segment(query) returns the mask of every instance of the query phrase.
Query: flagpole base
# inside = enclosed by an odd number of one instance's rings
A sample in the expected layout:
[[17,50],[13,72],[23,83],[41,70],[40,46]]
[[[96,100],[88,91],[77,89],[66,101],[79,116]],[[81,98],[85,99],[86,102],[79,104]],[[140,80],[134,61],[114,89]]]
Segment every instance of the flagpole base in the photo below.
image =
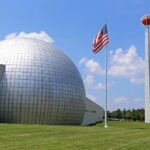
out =
[[107,124],[106,126],[105,124],[104,128],[108,128]]

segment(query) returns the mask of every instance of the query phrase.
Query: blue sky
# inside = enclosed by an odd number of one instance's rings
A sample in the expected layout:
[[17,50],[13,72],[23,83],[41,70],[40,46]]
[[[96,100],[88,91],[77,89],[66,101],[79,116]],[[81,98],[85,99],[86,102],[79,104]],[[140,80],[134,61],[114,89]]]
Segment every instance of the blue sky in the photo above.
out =
[[93,38],[106,22],[108,26],[109,41],[108,48],[109,53],[108,68],[108,107],[111,111],[117,108],[139,108],[144,107],[144,27],[141,25],[140,20],[143,15],[150,13],[150,1],[134,0],[88,0],[90,1],[82,0],[38,0],[7,0],[3,1],[1,0],[0,11],[0,39],[3,40],[8,35],[12,33],[17,33],[24,32],[28,33],[45,31],[54,41],[54,44],[68,55],[76,65],[80,72],[85,84],[87,95],[97,103],[104,106],[105,100],[105,74],[104,76],[105,68],[105,49],[95,55],[91,51]]

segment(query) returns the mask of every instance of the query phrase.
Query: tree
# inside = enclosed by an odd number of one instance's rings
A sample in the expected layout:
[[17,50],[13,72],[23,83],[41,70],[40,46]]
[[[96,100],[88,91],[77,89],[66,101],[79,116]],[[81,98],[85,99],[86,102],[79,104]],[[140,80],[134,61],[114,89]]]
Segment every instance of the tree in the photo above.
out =
[[143,121],[145,117],[144,109],[142,108],[140,109],[131,109],[133,110],[127,109],[129,110],[123,109],[124,110],[118,109],[117,110],[110,112],[111,111],[107,111],[108,118],[122,119],[127,120],[139,121]]

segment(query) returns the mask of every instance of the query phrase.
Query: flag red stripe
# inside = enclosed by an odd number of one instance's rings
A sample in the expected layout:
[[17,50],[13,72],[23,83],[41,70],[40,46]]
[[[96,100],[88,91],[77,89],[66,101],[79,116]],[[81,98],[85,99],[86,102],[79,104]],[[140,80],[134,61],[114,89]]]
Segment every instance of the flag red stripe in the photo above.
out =
[[92,51],[95,53],[99,52],[99,51],[109,42],[105,43],[96,49]]
[[101,50],[108,42],[106,40],[105,42],[94,49],[93,48],[93,52],[94,52],[100,49]]
[[100,37],[101,36],[102,36],[99,32],[95,37],[93,41],[93,44],[95,44],[99,41]]
[[100,40],[97,44],[93,45],[93,51],[97,50],[100,46],[101,48],[101,45],[106,45],[108,42],[108,36],[104,37],[102,40],[101,38],[101,42]]
[[94,44],[97,44],[102,37],[103,35],[99,33],[98,33],[95,38]]
[[106,41],[108,41],[108,36],[103,36],[103,38],[99,40],[96,44],[93,45],[94,48],[101,44],[102,43]]
[[93,44],[96,45],[103,41],[103,38],[104,40],[107,36],[108,37],[107,33],[106,35],[101,35],[101,36],[98,41]]
[[93,46],[93,50],[96,50],[102,46],[100,45],[105,45],[109,42],[106,40],[101,43],[98,43],[100,44],[94,47]]
[[104,44],[97,48],[98,49],[93,50],[94,53],[96,53],[102,49],[107,43],[104,43]]
[[107,45],[108,41],[107,26],[108,25],[104,25],[101,31],[99,32],[98,33],[93,40],[93,48],[92,49],[94,53],[96,53],[100,51],[103,47]]

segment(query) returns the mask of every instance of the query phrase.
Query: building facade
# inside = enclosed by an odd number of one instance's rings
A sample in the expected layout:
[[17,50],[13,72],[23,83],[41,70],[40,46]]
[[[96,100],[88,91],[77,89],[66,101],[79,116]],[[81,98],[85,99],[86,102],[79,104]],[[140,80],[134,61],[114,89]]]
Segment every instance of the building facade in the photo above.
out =
[[96,122],[101,122],[104,115],[104,109],[98,105],[94,102],[89,99],[90,98],[85,98],[85,109],[84,118],[82,124],[83,125],[90,125],[98,123]]
[[[84,85],[80,75],[77,69],[73,63],[64,53],[53,46],[53,45],[40,40],[28,38],[12,38],[14,39],[5,40],[0,42],[0,108],[0,122],[7,123],[14,123],[37,124],[59,124],[78,125],[82,124],[85,116],[86,106],[86,101],[85,103],[86,95]],[[100,111],[103,108],[99,107]]]

